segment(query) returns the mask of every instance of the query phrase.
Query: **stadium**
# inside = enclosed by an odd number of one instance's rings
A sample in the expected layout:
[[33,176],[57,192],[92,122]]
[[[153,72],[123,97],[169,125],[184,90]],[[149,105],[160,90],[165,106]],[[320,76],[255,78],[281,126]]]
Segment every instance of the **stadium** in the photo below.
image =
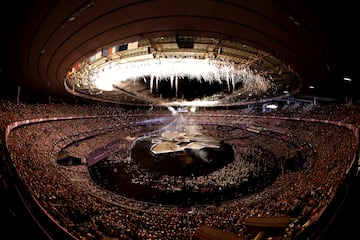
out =
[[355,206],[358,186],[359,109],[356,91],[358,86],[354,63],[349,60],[354,41],[341,35],[352,29],[353,6],[343,3],[339,6],[329,5],[325,13],[322,4],[299,1],[224,1],[210,0],[188,1],[51,1],[33,0],[16,7],[19,11],[8,19],[2,15],[2,26],[6,33],[1,45],[4,55],[1,61],[0,103],[1,125],[1,181],[3,229],[14,238],[61,239],[188,239],[200,240],[221,239],[335,239],[352,236],[357,229],[348,214],[355,216],[359,208]]

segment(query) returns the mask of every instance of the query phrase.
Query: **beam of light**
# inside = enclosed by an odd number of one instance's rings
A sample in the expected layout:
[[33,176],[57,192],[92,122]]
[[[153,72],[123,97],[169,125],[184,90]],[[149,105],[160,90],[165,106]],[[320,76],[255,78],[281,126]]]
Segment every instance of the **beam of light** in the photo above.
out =
[[247,66],[225,61],[205,59],[175,58],[154,58],[140,61],[119,63],[111,62],[104,64],[101,68],[97,68],[90,80],[101,90],[112,90],[112,85],[130,80],[143,79],[150,76],[150,92],[152,92],[152,87],[157,85],[158,81],[163,80],[171,81],[171,86],[174,90],[178,88],[178,82],[185,78],[212,83],[217,82],[219,83],[226,82],[229,90],[235,88],[236,83],[241,83],[246,90],[251,91],[257,94],[264,92],[271,87],[271,81],[262,75],[256,74]]
[[178,112],[172,107],[170,106],[167,107],[168,109],[172,114],[173,115],[177,115]]

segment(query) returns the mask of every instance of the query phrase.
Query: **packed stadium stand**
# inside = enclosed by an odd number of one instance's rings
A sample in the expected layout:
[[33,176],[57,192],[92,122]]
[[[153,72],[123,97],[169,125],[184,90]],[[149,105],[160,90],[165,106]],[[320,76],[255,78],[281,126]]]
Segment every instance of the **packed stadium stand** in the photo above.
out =
[[[125,239],[147,238],[163,239],[197,237],[197,228],[204,225],[230,232],[247,239],[254,238],[260,231],[276,239],[296,237],[319,231],[318,226],[325,226],[332,215],[357,170],[357,124],[360,119],[352,118],[357,107],[332,105],[326,106],[316,106],[301,117],[286,111],[271,114],[253,113],[241,114],[241,110],[208,110],[203,112],[183,114],[182,117],[201,128],[200,132],[209,134],[231,145],[236,156],[224,165],[217,163],[209,154],[203,164],[167,162],[167,166],[176,165],[178,172],[164,172],[158,161],[175,161],[169,157],[162,159],[139,159],[129,156],[135,140],[160,128],[180,116],[174,116],[166,109],[152,112],[130,111],[118,107],[78,106],[59,104],[24,104],[16,105],[2,101],[3,124],[6,128],[3,142],[4,160],[12,174],[12,179],[23,196],[22,201],[37,214],[68,234],[73,239],[97,239],[107,237]],[[81,160],[62,164],[57,160],[59,155]],[[144,119],[156,119],[167,116],[165,122],[144,122]],[[246,129],[251,126],[261,127],[261,131],[255,133]],[[327,112],[337,117],[330,121]],[[100,159],[91,164],[90,157]],[[187,176],[184,171],[192,171]],[[46,111],[47,117],[42,117]]]

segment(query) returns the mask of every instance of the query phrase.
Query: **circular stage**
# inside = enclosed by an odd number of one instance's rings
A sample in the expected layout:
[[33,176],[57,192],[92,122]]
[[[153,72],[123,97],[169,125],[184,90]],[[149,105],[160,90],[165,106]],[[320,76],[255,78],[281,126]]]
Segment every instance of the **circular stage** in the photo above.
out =
[[[191,177],[205,175],[234,161],[234,152],[231,146],[223,142],[217,142],[213,139],[207,136],[188,137],[187,135],[180,132],[167,132],[156,136],[144,137],[136,140],[131,150],[131,156],[133,161],[140,166],[148,171],[164,175]],[[172,136],[167,138],[165,137],[171,135]]]
[[[89,171],[94,182],[103,188],[122,196],[141,201],[167,205],[186,206],[209,204],[221,204],[221,202],[232,200],[261,190],[273,182],[281,172],[280,163],[271,151],[249,143],[241,146],[232,143],[227,143],[221,139],[197,132],[196,134],[183,131],[164,131],[164,132],[141,137],[135,140],[129,149],[124,150],[102,160],[89,167]],[[126,155],[131,156],[125,159],[121,157]]]

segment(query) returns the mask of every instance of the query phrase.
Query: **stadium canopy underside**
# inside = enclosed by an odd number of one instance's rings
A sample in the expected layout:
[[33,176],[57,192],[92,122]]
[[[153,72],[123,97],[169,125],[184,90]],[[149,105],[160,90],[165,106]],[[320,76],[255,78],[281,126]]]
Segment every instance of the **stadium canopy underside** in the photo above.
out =
[[127,105],[144,106],[224,106],[243,105],[255,102],[262,102],[276,98],[291,96],[320,82],[325,81],[329,73],[337,70],[334,56],[329,47],[331,43],[316,11],[301,1],[216,1],[207,0],[189,1],[165,1],[161,0],[149,1],[100,1],[94,0],[74,2],[36,0],[19,7],[13,23],[14,27],[7,26],[10,30],[6,42],[3,46],[6,50],[6,71],[21,98],[23,92],[54,99],[80,99],[75,96],[83,98]]
[[204,106],[217,106],[245,104],[251,101],[271,99],[275,97],[284,97],[297,92],[300,88],[300,81],[290,66],[270,53],[239,43],[212,38],[193,36],[166,36],[126,43],[104,48],[83,59],[69,68],[64,83],[67,89],[71,94],[93,99],[133,105],[143,105]]

